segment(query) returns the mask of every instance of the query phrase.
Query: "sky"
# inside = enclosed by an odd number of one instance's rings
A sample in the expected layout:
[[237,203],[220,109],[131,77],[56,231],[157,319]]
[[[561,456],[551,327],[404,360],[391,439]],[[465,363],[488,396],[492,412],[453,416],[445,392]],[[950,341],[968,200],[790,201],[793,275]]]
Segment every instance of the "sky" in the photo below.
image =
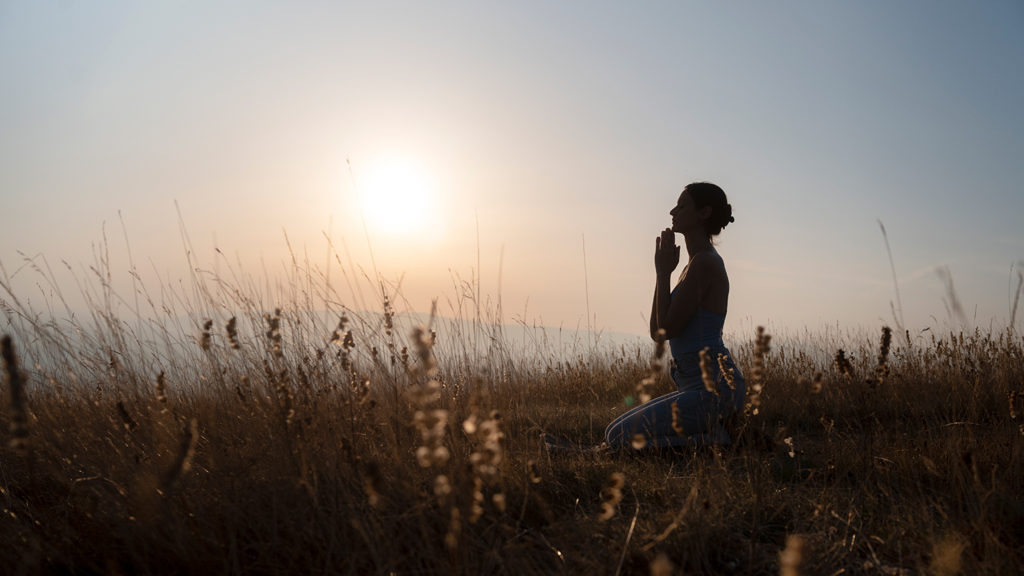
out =
[[[736,219],[717,240],[732,282],[726,332],[746,333],[761,324],[789,332],[839,327],[873,330],[893,322],[894,266],[904,321],[913,331],[960,326],[1001,329],[1007,325],[1018,272],[1024,268],[1024,5],[1019,2],[508,2],[0,2],[0,262],[22,298],[42,302],[38,279],[25,258],[46,259],[70,294],[77,291],[62,261],[82,280],[106,239],[115,290],[129,294],[128,253],[148,285],[188,280],[185,233],[197,266],[222,274],[228,261],[254,275],[282,275],[293,253],[327,267],[329,237],[338,257],[332,279],[348,297],[337,266],[400,286],[399,309],[426,312],[437,298],[443,311],[474,280],[490,307],[500,300],[505,321],[645,334],[654,284],[653,245],[685,183],[711,180],[726,190]],[[965,313],[953,314],[944,270]],[[884,224],[892,254],[892,268],[879,222]]]

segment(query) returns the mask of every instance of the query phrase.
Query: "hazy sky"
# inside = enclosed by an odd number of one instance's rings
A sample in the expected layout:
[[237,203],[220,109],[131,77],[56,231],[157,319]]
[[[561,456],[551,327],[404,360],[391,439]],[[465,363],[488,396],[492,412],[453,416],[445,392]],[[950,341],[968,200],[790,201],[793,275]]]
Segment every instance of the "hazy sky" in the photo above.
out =
[[[427,311],[431,298],[456,299],[453,278],[473,279],[479,253],[483,293],[502,300],[505,316],[569,327],[586,326],[587,297],[598,328],[643,334],[654,284],[653,244],[684,184],[712,180],[728,192],[736,220],[719,238],[732,282],[729,332],[764,323],[793,330],[830,325],[876,327],[891,320],[892,278],[878,219],[888,231],[908,324],[915,328],[947,326],[946,291],[935,269],[947,266],[972,327],[1005,326],[1009,316],[1009,285],[1024,261],[1024,3],[1008,2],[507,2],[2,2],[0,7],[0,260],[10,274],[22,265],[22,253],[88,267],[105,222],[118,290],[131,292],[119,213],[123,216],[133,257],[148,281],[188,279],[175,200],[201,266],[216,268],[215,247],[254,274],[275,274],[289,258],[283,229],[295,251],[321,263],[327,255],[325,232],[372,276],[362,221],[366,222],[378,272],[393,282],[403,274],[402,291],[414,308]],[[20,290],[37,295],[34,276],[24,268],[14,279]]]

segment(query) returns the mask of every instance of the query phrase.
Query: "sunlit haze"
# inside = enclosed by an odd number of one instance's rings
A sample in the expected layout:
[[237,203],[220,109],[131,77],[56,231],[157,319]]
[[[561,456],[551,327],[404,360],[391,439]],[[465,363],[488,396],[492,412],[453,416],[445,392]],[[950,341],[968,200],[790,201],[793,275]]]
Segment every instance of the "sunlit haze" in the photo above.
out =
[[[912,329],[1005,328],[1024,259],[1024,34],[1024,4],[1017,1],[972,2],[824,3],[397,2],[331,3],[212,2],[0,2],[0,261],[23,297],[41,303],[47,291],[32,268],[47,262],[70,294],[78,291],[62,260],[81,280],[106,237],[117,291],[130,294],[129,254],[146,283],[188,281],[187,245],[198,267],[221,274],[229,263],[256,275],[282,273],[293,256],[328,266],[328,242],[355,277],[380,276],[404,295],[398,307],[427,313],[433,300],[451,301],[460,281],[476,281],[491,303],[501,302],[505,321],[645,334],[654,282],[653,245],[685,183],[708,180],[728,193],[736,217],[717,240],[732,286],[726,332],[747,332],[760,323],[793,332],[830,326],[870,329],[893,323],[894,281],[879,221],[887,232],[906,324]],[[347,295],[335,261],[333,281]]]
[[401,237],[414,240],[419,236],[432,230],[436,233],[444,229],[443,212],[439,208],[440,198],[435,195],[430,177],[409,160],[397,159],[380,159],[371,165],[354,188],[358,196],[360,208],[375,232],[388,238]]

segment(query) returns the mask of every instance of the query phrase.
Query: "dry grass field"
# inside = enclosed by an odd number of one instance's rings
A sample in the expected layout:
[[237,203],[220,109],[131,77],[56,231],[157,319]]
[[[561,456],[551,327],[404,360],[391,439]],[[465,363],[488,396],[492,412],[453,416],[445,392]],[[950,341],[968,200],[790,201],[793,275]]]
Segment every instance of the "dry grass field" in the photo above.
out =
[[588,445],[600,442],[605,425],[637,395],[637,385],[653,373],[655,394],[671,389],[666,373],[652,368],[653,345],[635,349],[579,345],[564,354],[549,352],[542,334],[529,346],[512,346],[469,287],[451,309],[423,330],[394,312],[395,291],[385,286],[371,303],[343,303],[322,278],[303,270],[271,300],[249,283],[194,278],[188,295],[144,290],[120,299],[100,272],[94,284],[82,284],[92,310],[85,317],[62,313],[60,290],[42,311],[5,292],[0,465],[0,572],[7,574],[536,574],[1020,574],[1024,563],[1024,340],[1016,333],[844,333],[776,336],[769,351],[756,352],[753,333],[732,348],[749,382],[762,391],[743,422],[744,434],[733,446],[671,453],[548,453],[538,436],[545,431]]

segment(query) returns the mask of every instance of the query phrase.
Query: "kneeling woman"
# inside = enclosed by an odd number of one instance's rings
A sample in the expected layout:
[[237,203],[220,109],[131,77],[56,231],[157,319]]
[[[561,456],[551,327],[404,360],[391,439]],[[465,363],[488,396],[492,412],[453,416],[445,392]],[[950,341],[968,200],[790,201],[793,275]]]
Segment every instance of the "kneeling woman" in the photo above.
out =
[[[636,434],[644,436],[647,448],[682,446],[695,443],[730,443],[726,424],[744,407],[745,383],[722,339],[722,331],[727,311],[729,283],[724,262],[713,246],[712,239],[729,223],[734,221],[724,191],[714,184],[702,182],[686,185],[672,211],[672,227],[663,231],[656,241],[655,262],[657,278],[650,324],[651,337],[657,339],[659,330],[664,330],[674,359],[671,373],[677,391],[642,404],[619,417],[606,428],[605,441],[612,448],[632,445]],[[674,233],[683,234],[688,254],[688,261],[675,288],[670,290],[670,278],[680,259],[680,249],[675,242]],[[715,391],[708,390],[703,381],[700,365],[700,351],[708,348]],[[729,358],[722,363],[732,372],[731,383],[720,371],[718,358],[720,354]]]

